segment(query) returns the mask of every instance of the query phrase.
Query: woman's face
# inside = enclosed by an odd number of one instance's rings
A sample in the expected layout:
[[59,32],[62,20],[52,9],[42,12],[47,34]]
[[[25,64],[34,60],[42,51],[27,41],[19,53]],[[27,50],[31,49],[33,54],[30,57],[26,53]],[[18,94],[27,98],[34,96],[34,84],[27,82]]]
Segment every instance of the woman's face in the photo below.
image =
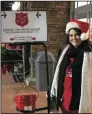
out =
[[81,43],[82,42],[80,38],[80,35],[73,29],[72,28],[69,32],[69,41],[74,47],[78,47]]

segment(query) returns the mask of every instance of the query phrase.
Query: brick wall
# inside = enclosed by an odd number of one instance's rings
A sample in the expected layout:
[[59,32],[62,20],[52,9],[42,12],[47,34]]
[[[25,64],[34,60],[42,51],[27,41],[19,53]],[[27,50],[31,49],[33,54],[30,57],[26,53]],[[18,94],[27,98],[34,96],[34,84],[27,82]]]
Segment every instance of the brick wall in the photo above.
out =
[[[46,11],[47,15],[48,33],[48,42],[46,42],[47,48],[47,50],[54,54],[55,58],[57,58],[58,51],[62,45],[63,46],[66,42],[66,38],[65,29],[66,24],[69,20],[70,16],[70,2],[68,1],[43,1],[45,2],[41,1],[27,1],[29,2],[24,2],[23,6],[24,4],[23,10],[34,11]],[[35,50],[35,47],[34,48]]]

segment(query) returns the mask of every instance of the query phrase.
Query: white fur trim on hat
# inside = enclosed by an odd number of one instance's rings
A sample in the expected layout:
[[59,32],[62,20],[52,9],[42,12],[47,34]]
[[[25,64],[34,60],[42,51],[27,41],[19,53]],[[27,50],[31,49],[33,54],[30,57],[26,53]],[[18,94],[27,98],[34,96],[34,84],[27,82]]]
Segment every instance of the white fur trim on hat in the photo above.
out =
[[82,41],[89,39],[88,38],[88,37],[87,33],[82,33],[80,37]]
[[68,33],[68,31],[72,28],[80,28],[78,24],[75,22],[68,22],[66,26],[66,30],[65,31],[67,35]]

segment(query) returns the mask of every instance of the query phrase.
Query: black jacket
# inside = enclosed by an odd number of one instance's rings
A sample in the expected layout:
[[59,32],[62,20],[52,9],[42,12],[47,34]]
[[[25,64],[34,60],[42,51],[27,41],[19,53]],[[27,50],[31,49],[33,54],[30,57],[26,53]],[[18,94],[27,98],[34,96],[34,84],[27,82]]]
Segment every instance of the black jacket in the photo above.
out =
[[[65,54],[63,61],[62,59],[62,63],[61,63],[59,72],[58,85],[57,97],[56,99],[57,109],[58,109],[60,105],[61,107],[61,100],[63,93],[64,90],[63,85],[64,80],[65,76],[66,69],[70,62],[70,59],[69,59],[70,55],[72,55],[73,54],[73,55],[74,56],[77,52],[77,56],[75,60],[72,65],[72,97],[69,109],[72,110],[78,110],[79,108],[80,99],[81,93],[81,74],[82,70],[83,58],[84,51],[91,51],[92,47],[92,45],[88,43],[86,44],[84,46],[84,44],[79,47],[78,50],[74,49],[74,50],[72,49],[73,50],[75,54],[74,55],[73,53],[71,54],[69,55],[69,51],[70,53],[72,52],[71,49],[72,45],[71,47],[70,45],[70,47],[67,51],[66,56]],[[59,53],[60,55],[60,52]]]

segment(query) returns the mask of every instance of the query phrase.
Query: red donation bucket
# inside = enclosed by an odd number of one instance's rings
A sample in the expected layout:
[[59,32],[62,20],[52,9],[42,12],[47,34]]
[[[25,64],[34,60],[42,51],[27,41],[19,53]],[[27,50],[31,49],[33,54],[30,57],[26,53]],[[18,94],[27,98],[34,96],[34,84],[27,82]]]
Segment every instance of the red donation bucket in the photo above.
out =
[[[37,95],[34,93],[29,94],[31,93],[27,94],[29,93],[24,94],[24,90],[23,93],[18,95],[18,94],[14,96],[14,100],[16,104],[16,108],[17,110],[23,112],[28,111],[32,112],[30,111],[35,111],[35,107],[36,101],[39,96],[39,93],[36,89],[36,88],[32,87],[29,87],[35,89],[36,91],[37,93]],[[16,92],[17,94],[19,92],[21,88]],[[23,86],[22,85],[22,87],[23,87]],[[28,87],[24,86],[27,87],[25,89]],[[30,92],[31,92],[31,91],[30,90]],[[22,94],[23,94],[23,95],[22,96]]]
[[15,95],[14,100],[16,104],[16,107],[20,110],[28,111],[32,111],[35,110],[36,96],[37,95],[18,95],[20,96],[16,96]]

